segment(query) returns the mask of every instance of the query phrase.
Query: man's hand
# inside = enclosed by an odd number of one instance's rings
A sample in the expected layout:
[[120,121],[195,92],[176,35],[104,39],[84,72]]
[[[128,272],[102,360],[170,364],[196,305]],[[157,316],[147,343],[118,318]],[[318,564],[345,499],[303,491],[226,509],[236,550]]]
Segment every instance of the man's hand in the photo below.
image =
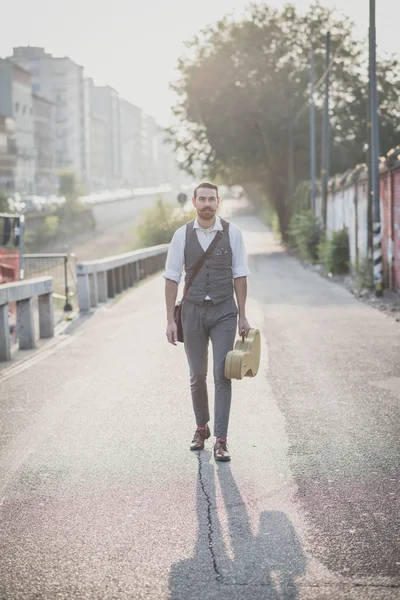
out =
[[175,321],[173,321],[168,324],[167,329],[166,335],[167,335],[168,342],[175,346],[177,346],[177,341],[178,337],[177,328]]
[[243,317],[239,317],[238,326],[238,330],[240,337],[244,334],[246,338],[248,334],[251,327],[250,326],[247,320],[247,318]]

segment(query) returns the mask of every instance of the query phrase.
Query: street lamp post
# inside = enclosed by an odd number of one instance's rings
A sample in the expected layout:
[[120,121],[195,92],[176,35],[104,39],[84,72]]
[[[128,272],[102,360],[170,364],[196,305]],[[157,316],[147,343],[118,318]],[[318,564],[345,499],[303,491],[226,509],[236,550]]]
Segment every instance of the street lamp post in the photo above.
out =
[[328,32],[326,38],[326,68],[325,91],[324,114],[322,138],[322,167],[321,171],[322,187],[322,211],[324,228],[326,228],[327,210],[327,205],[328,187],[330,168],[330,131],[329,108],[330,76],[330,32]]
[[316,185],[316,159],[315,136],[315,114],[314,91],[315,84],[314,81],[315,77],[314,72],[314,62],[313,39],[312,31],[311,34],[310,59],[310,166],[311,188],[311,206],[312,214],[315,215]]
[[370,155],[371,183],[372,199],[373,225],[373,272],[375,295],[381,297],[383,288],[382,275],[381,223],[380,212],[380,198],[379,149],[379,134],[378,111],[377,85],[376,76],[376,13],[375,0],[370,0],[369,50],[369,61],[370,67],[369,80],[370,102],[370,116],[371,126]]

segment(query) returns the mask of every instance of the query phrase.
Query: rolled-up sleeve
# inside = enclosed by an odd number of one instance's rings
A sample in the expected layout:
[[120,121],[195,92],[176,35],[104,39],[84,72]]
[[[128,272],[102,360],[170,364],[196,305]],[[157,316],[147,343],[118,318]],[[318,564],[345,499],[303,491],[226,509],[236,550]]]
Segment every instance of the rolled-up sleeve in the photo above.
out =
[[242,233],[238,227],[232,226],[232,222],[230,225],[230,239],[232,250],[232,275],[233,279],[240,277],[245,277],[250,275],[248,264],[247,254]]
[[162,276],[166,279],[169,279],[179,284],[181,280],[184,263],[185,230],[185,228],[180,228],[175,233],[171,241],[166,260],[165,271]]

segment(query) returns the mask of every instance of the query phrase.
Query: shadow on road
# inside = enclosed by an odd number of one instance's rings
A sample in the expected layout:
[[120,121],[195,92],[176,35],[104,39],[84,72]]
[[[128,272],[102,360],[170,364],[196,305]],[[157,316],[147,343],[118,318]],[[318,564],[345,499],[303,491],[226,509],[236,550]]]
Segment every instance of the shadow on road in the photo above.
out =
[[[179,562],[171,567],[169,584],[171,600],[198,600],[199,596],[210,600],[216,598],[221,599],[284,600],[295,600],[299,597],[295,579],[305,573],[306,559],[293,525],[282,511],[266,511],[261,513],[257,533],[252,532],[249,516],[238,486],[234,478],[229,463],[218,466],[209,463],[211,452],[198,453],[197,506],[198,536],[193,557]],[[226,516],[228,533],[224,538],[216,503],[216,472],[222,495]]]

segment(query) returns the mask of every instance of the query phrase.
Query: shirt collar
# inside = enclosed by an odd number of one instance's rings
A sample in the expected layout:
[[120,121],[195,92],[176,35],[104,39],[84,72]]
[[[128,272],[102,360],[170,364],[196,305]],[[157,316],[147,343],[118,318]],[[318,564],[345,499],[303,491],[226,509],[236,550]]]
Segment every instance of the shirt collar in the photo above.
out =
[[[220,218],[217,214],[214,225],[211,231],[222,231],[223,229]],[[200,229],[200,225],[199,224],[198,219],[196,216],[193,227],[195,229]]]

